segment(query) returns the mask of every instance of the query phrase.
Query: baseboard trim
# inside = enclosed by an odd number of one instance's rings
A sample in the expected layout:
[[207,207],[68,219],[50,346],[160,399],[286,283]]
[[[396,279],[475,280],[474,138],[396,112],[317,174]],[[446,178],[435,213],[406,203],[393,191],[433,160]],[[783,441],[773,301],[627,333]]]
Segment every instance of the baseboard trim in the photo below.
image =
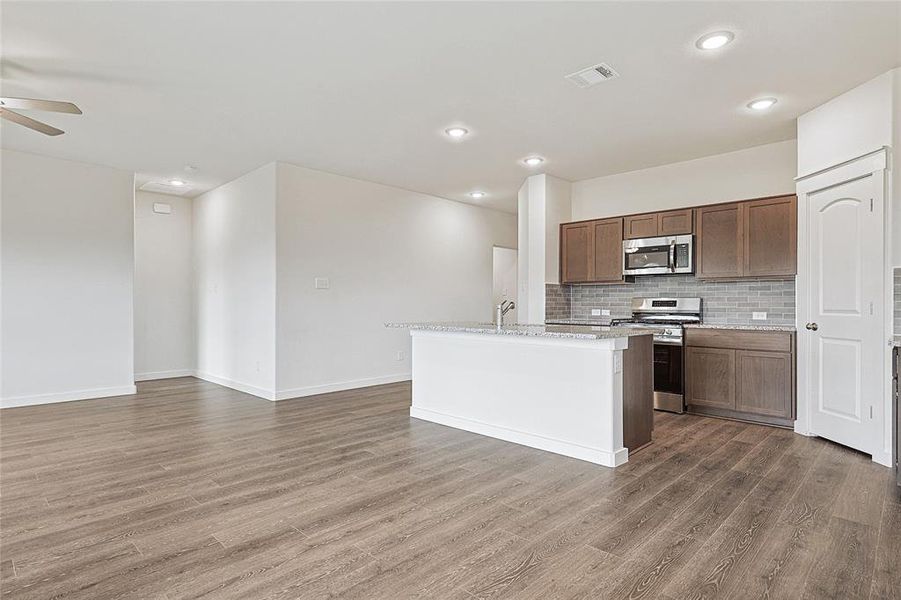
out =
[[174,370],[150,372],[136,373],[134,377],[134,381],[147,381],[194,376],[196,372],[192,369],[184,369],[180,370]]
[[568,442],[461,417],[454,416],[439,412],[414,406],[410,408],[410,416],[419,419],[526,446],[539,449],[609,467],[615,467],[626,463],[628,459],[628,450],[624,448],[611,452],[596,448],[588,447]]
[[255,396],[267,400],[275,400],[275,392],[247,384],[242,382],[221,377],[202,371],[196,371],[192,375],[200,379]]
[[279,401],[335,392],[406,381],[412,378],[412,373],[393,374],[392,375],[343,381],[333,383],[282,390],[276,392],[274,399]]
[[4,409],[45,404],[75,401],[110,397],[132,395],[137,391],[135,385],[121,386],[68,391],[45,394],[10,397],[0,399],[0,408]]

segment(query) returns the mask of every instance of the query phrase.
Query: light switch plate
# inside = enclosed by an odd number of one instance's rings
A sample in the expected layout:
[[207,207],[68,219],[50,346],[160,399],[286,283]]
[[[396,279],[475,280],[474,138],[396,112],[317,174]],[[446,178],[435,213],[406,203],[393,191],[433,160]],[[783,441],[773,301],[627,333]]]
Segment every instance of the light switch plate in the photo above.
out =
[[766,320],[767,318],[767,312],[756,312],[756,311],[752,313],[752,320]]
[[602,311],[599,309],[592,309],[591,311],[591,315],[594,316],[600,316]]
[[314,279],[314,285],[315,289],[329,289],[329,278],[324,278],[318,277]]
[[609,309],[601,309],[601,315],[604,316],[610,316],[610,314],[611,314]]

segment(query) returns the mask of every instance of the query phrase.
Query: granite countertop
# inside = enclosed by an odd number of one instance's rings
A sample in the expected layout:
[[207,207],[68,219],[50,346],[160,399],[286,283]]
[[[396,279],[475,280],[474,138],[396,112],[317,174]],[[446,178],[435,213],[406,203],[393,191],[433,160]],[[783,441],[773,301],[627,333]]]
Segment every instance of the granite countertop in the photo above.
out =
[[499,329],[492,323],[476,322],[423,322],[421,323],[386,323],[385,326],[391,328],[403,328],[419,331],[430,331],[522,336],[576,339],[606,339],[627,337],[652,334],[658,331],[653,329],[633,329],[601,326],[569,325],[506,325]]
[[611,318],[602,318],[600,319],[552,319],[545,322],[546,325],[564,325],[587,326],[598,326],[609,327],[611,324]]
[[767,325],[763,324],[759,325],[729,324],[711,324],[703,323],[701,324],[688,324],[684,325],[685,328],[700,329],[725,329],[734,330],[757,331],[771,331],[796,332],[796,327],[787,325]]

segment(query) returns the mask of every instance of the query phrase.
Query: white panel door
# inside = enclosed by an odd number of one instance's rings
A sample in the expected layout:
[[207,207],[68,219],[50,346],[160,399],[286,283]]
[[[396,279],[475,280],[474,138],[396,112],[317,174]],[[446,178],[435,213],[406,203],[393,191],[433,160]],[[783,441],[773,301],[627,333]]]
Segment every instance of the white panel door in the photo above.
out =
[[808,250],[810,277],[808,316],[810,322],[798,334],[810,336],[811,433],[871,454],[876,450],[875,412],[881,414],[883,379],[882,329],[883,243],[883,209],[881,200],[873,191],[873,177],[869,176],[819,191],[808,196],[809,246]]

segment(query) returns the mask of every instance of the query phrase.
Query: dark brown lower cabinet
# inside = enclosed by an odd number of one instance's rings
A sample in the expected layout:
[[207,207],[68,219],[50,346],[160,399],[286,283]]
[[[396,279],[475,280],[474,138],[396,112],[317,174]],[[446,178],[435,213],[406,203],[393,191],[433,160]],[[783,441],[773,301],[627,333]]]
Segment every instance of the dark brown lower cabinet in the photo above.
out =
[[744,412],[787,419],[792,418],[792,355],[778,352],[736,351],[736,410]]
[[690,405],[719,407],[724,408],[735,408],[735,351],[730,349],[708,348],[696,348],[688,347],[686,351],[686,403]]
[[687,410],[692,413],[732,418],[788,427],[793,425],[795,414],[795,367],[794,334],[790,332],[774,332],[719,329],[688,329],[686,333],[685,393]]

